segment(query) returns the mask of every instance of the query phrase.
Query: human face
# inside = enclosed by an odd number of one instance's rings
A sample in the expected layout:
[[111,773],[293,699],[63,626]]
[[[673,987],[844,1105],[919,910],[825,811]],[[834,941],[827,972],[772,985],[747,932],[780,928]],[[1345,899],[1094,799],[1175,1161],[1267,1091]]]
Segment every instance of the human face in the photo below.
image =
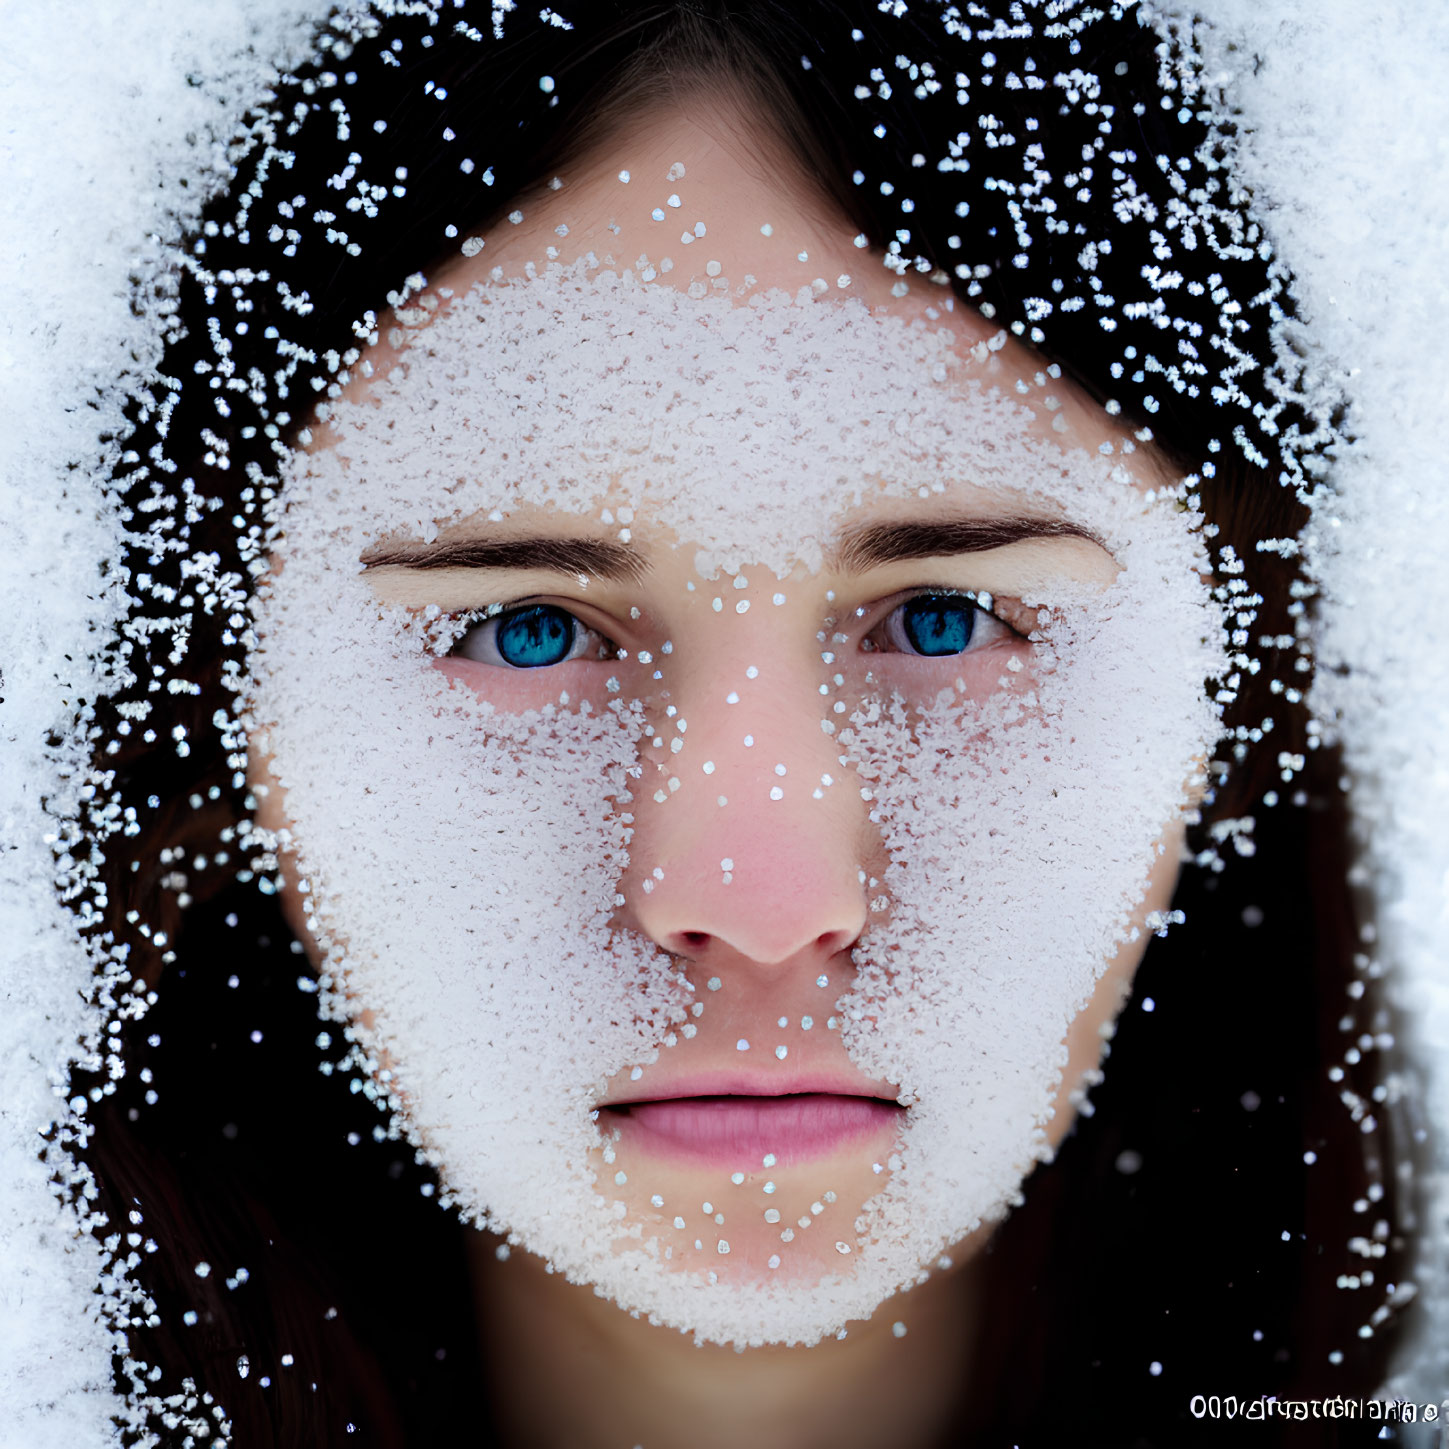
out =
[[1127,432],[1003,332],[925,278],[890,273],[721,110],[710,122],[667,116],[619,135],[437,274],[371,348],[299,463],[261,621],[253,709],[276,783],[261,814],[295,856],[288,907],[323,969],[330,1009],[359,1023],[369,1072],[465,1212],[632,1308],[719,1342],[811,1341],[863,1316],[997,1219],[1070,1124],[1072,1102],[1175,880],[1184,811],[1218,726],[1201,687],[1219,663],[1193,519]]

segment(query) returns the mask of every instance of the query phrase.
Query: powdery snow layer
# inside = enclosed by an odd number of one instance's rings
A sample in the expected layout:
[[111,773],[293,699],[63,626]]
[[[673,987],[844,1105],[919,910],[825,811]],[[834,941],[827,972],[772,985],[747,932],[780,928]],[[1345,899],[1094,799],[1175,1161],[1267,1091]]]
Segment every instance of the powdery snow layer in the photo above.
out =
[[[1442,437],[1448,390],[1449,292],[1444,277],[1449,220],[1449,90],[1449,9],[1412,0],[1303,6],[1287,0],[1202,0],[1190,6],[1160,6],[1165,14],[1206,16],[1205,54],[1242,116],[1242,174],[1265,204],[1264,226],[1297,275],[1297,297],[1322,377],[1348,394],[1352,439],[1335,467],[1332,493],[1317,508],[1311,557],[1322,594],[1315,703],[1344,743],[1365,879],[1376,901],[1376,938],[1364,946],[1390,967],[1415,1060],[1427,1078],[1420,1125],[1449,1122],[1449,770],[1444,748],[1449,682],[1449,483]],[[1438,1398],[1449,1374],[1449,1166],[1441,1143],[1431,1143],[1419,1289],[1428,1306],[1422,1339],[1412,1346],[1392,1387],[1412,1400]]]
[[99,439],[118,425],[127,376],[141,375],[159,357],[159,327],[132,314],[132,277],[153,273],[164,243],[184,228],[225,164],[221,146],[237,118],[325,6],[300,0],[261,0],[205,6],[184,3],[53,5],[44,0],[10,0],[0,61],[0,264],[5,302],[0,314],[0,496],[6,560],[0,571],[0,940],[6,949],[0,996],[0,1059],[9,1064],[0,1115],[0,1436],[8,1446],[85,1446],[113,1439],[110,1342],[93,1309],[101,1254],[51,1195],[37,1137],[65,1107],[53,1091],[77,1042],[97,1025],[84,999],[91,973],[70,921],[55,901],[47,803],[66,812],[65,773],[76,765],[79,747],[45,748],[51,729],[66,731],[80,701],[94,697],[98,682],[88,664],[94,629],[113,620],[116,604],[96,566],[116,551],[116,523],[102,510],[99,484],[109,452]]

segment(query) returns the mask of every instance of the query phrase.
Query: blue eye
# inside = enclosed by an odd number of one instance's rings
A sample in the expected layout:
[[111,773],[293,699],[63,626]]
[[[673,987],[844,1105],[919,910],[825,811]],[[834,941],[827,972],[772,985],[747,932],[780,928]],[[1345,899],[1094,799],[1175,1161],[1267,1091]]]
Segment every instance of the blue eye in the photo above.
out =
[[920,655],[934,657],[954,655],[964,652],[972,641],[980,608],[969,600],[957,596],[928,594],[919,596],[902,605],[899,612],[902,631],[912,650]]
[[517,668],[534,668],[557,664],[567,657],[573,645],[576,622],[572,616],[558,608],[540,605],[526,608],[499,617],[496,634],[496,646],[501,657],[506,663]]
[[921,658],[947,658],[981,651],[997,644],[1026,640],[1027,635],[1012,627],[994,612],[991,595],[949,591],[932,591],[914,595],[890,610],[863,640],[862,646],[867,652],[880,651]]
[[597,632],[584,625],[570,612],[554,605],[532,604],[504,611],[468,629],[449,652],[454,656],[498,667],[517,669],[545,668],[582,657],[607,658],[612,648]]

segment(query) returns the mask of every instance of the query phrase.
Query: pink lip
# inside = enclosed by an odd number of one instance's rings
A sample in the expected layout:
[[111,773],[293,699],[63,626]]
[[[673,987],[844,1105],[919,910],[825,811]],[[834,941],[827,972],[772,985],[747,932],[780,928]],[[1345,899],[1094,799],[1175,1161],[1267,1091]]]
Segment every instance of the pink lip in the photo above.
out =
[[768,1154],[781,1166],[821,1158],[857,1139],[897,1126],[904,1109],[875,1097],[817,1091],[798,1093],[703,1095],[618,1103],[604,1109],[609,1124],[619,1126],[623,1140],[655,1156],[692,1164],[751,1171],[760,1170]]

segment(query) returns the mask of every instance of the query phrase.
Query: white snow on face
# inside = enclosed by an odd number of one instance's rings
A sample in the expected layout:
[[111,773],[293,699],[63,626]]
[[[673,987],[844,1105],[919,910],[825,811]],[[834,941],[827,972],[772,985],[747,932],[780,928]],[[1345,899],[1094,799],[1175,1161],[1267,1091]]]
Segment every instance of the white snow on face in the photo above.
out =
[[1123,571],[1104,594],[1071,602],[1059,593],[1037,619],[1034,667],[1000,679],[998,691],[983,698],[944,698],[904,725],[900,710],[874,705],[859,712],[843,741],[868,788],[890,863],[883,873],[890,911],[857,947],[855,992],[845,1011],[845,1044],[868,1073],[899,1083],[911,1106],[900,1169],[872,1210],[872,1232],[889,1241],[907,1234],[953,1241],[966,1224],[999,1216],[1036,1158],[1049,1156],[1047,1133],[1057,1081],[1068,1061],[1063,1032],[1089,1000],[1108,958],[1140,956],[1151,842],[1159,871],[1175,875],[1178,833],[1164,828],[1181,800],[1193,752],[1205,759],[1218,734],[1203,682],[1214,670],[1212,612],[1190,576],[1181,520],[1169,511],[1123,508],[1111,525],[1097,515]]
[[[859,302],[697,297],[576,269],[475,291],[406,341],[404,363],[337,407],[317,450],[298,457],[271,584],[262,592],[251,704],[259,747],[270,751],[336,1013],[356,1019],[382,1085],[462,1209],[620,1302],[717,1342],[810,1342],[873,1310],[944,1249],[1005,1209],[1048,1144],[1045,1127],[1067,1058],[1062,1039],[1119,945],[1135,954],[1149,870],[1219,729],[1203,683],[1220,669],[1221,619],[1208,599],[1193,515],[1144,490],[1115,457],[1066,446],[990,364],[926,325],[873,315]],[[567,532],[654,553],[648,577],[608,589],[576,579],[580,616],[617,647],[532,671],[439,660],[489,606],[525,603],[518,595],[458,597],[457,571],[410,570],[409,604],[382,605],[360,563],[384,541],[503,537],[517,518],[567,520]],[[931,522],[967,509],[1069,521],[1110,566],[1092,577],[1023,566],[1003,627],[986,621],[995,602],[961,559],[918,566],[947,628],[997,629],[988,647],[924,662],[900,650],[900,584],[883,603],[837,557],[841,532],[861,522]],[[904,1102],[884,1137],[842,1142],[821,1167],[777,1157],[680,1166],[611,1124],[618,1103],[692,1093],[836,1092],[846,1076]],[[846,851],[859,915],[843,944],[767,955],[689,927],[725,901],[761,931],[791,900],[769,894],[782,875],[808,871],[827,811],[833,851]],[[815,655],[807,690],[791,693],[792,640],[801,628]],[[772,744],[768,788],[752,789],[755,735]],[[762,672],[770,690],[739,695]]]

